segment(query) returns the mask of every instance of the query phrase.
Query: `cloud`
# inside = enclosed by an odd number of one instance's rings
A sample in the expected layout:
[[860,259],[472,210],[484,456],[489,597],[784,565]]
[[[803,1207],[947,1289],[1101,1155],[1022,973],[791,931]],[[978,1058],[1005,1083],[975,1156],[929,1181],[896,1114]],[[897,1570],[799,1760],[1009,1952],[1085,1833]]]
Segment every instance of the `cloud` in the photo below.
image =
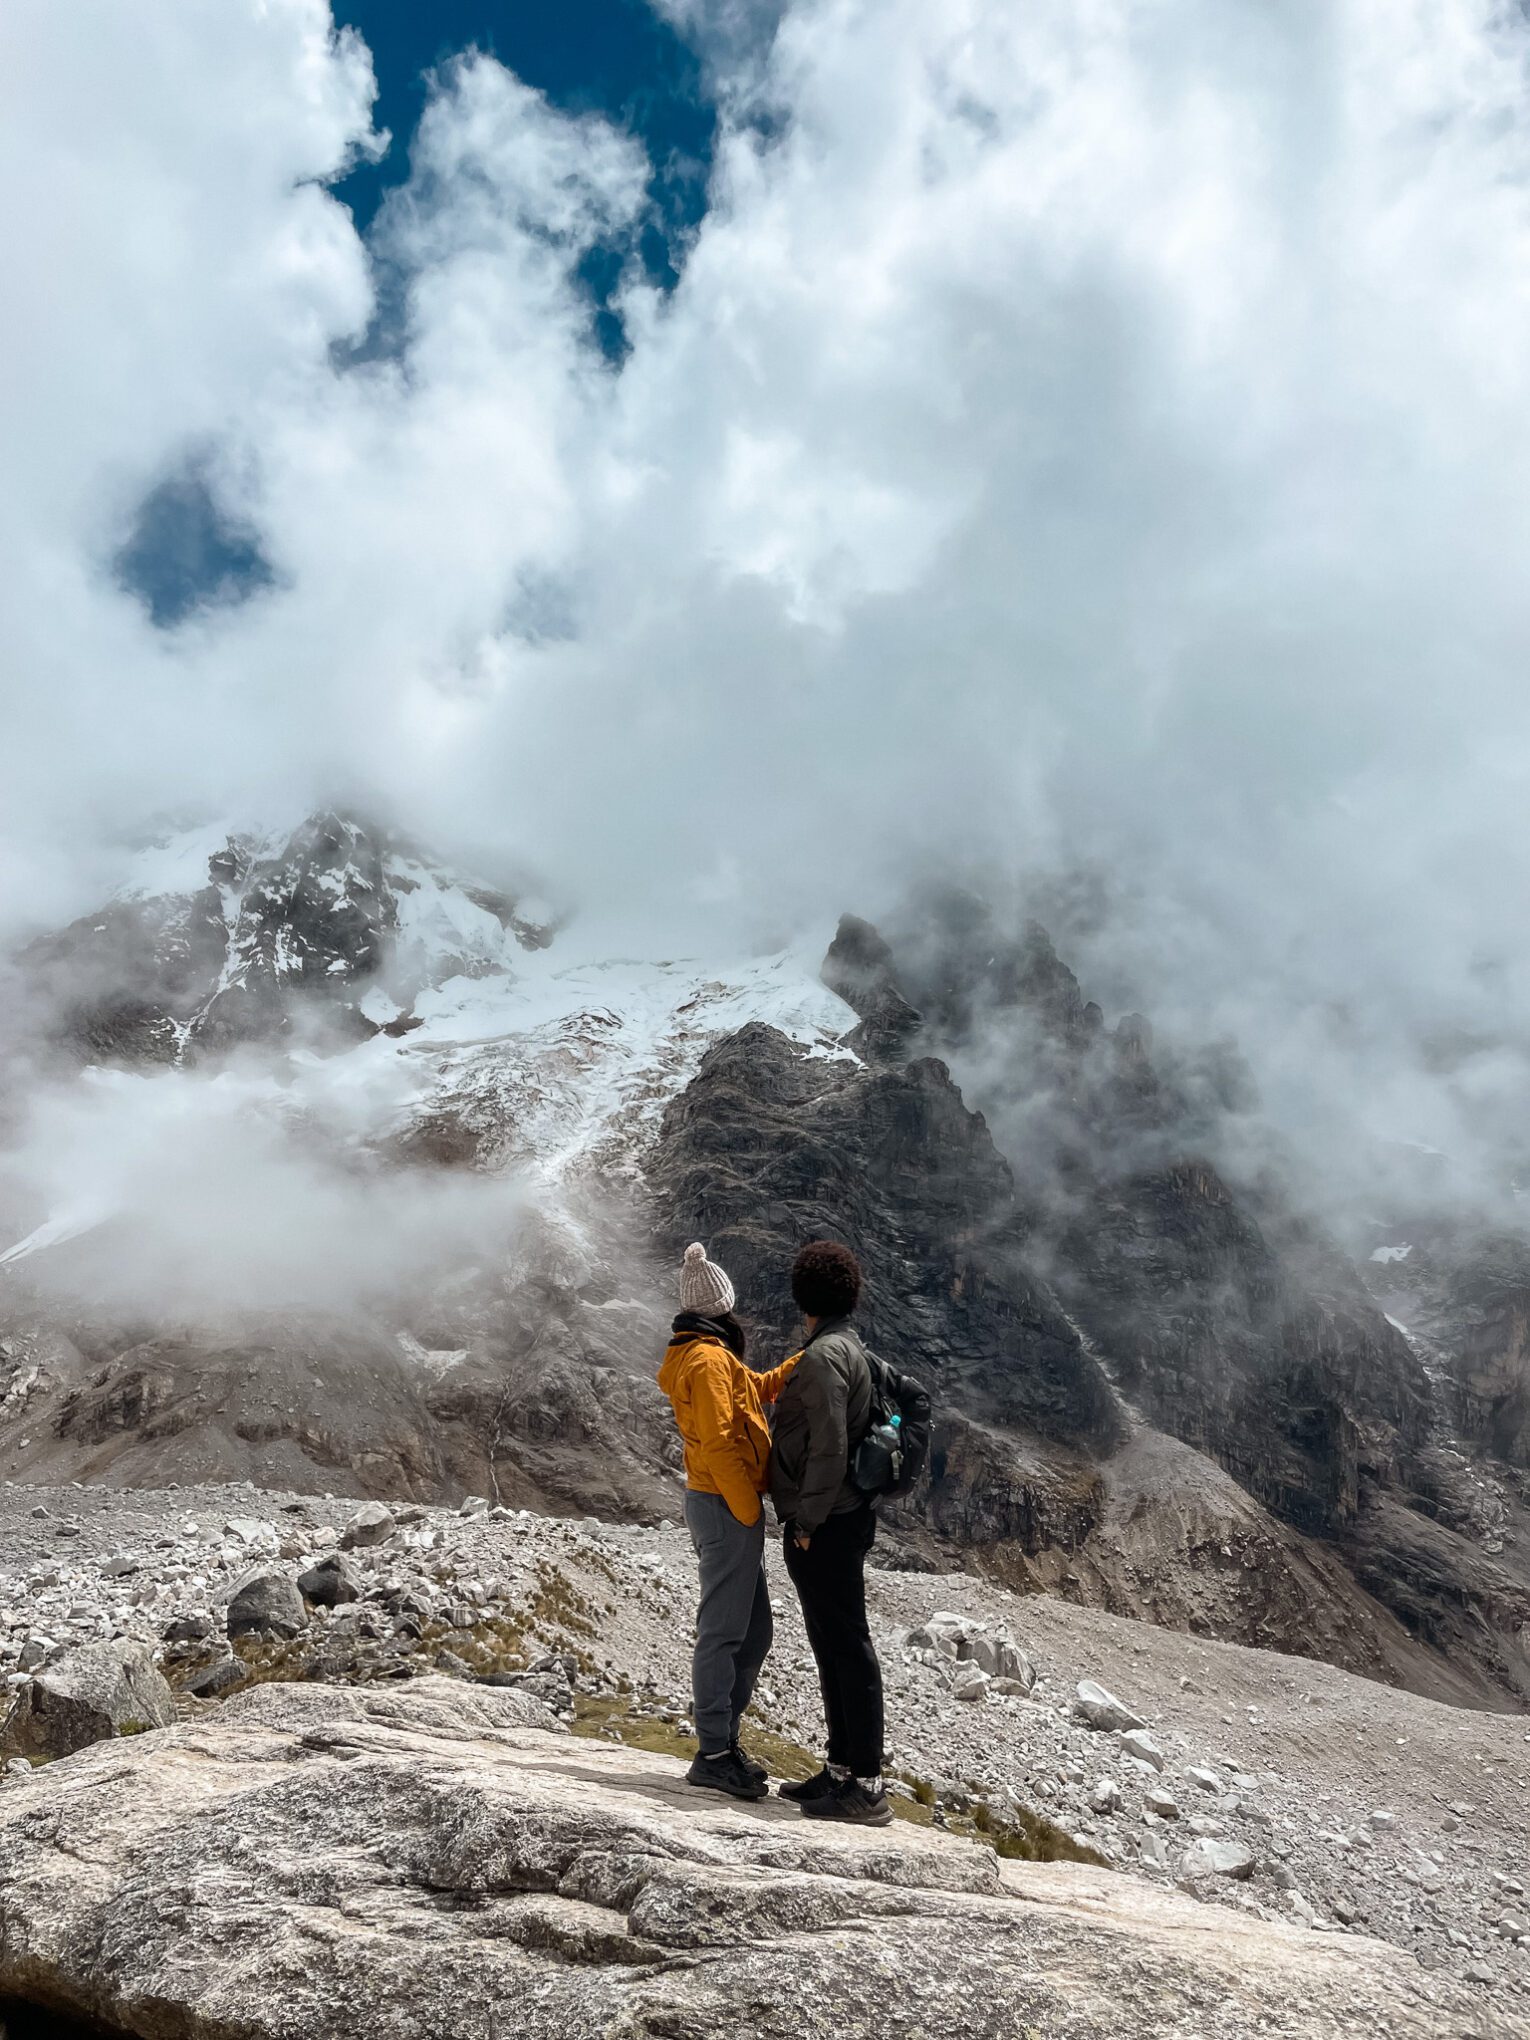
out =
[[525,1193],[512,1178],[388,1166],[357,1147],[408,1103],[406,1081],[395,1065],[374,1062],[341,1080],[314,1059],[298,1060],[283,1081],[252,1062],[216,1075],[91,1071],[78,1083],[37,1087],[0,1165],[5,1277],[120,1317],[171,1311],[193,1320],[260,1308],[342,1310],[419,1300],[448,1268],[493,1282],[515,1249]]
[[[101,2],[6,21],[3,248],[15,305],[0,562],[14,700],[0,787],[8,917],[47,919],[103,882],[110,834],[163,805],[280,806],[360,788],[427,836],[538,865],[558,887],[671,941],[725,918],[754,931],[884,903],[909,871],[939,864],[1108,874],[1110,917],[1078,940],[1086,976],[1175,1024],[1250,1038],[1271,1096],[1326,1100],[1376,1068],[1382,1118],[1434,1116],[1404,1085],[1418,1037],[1454,1027],[1500,1037],[1526,1009],[1511,909],[1527,890],[1524,560],[1530,535],[1530,153],[1524,24],[1494,0],[1188,0],[1182,5],[821,0],[728,14],[708,49],[722,108],[710,207],[672,294],[633,270],[619,297],[631,350],[618,370],[597,346],[580,261],[641,217],[648,167],[636,142],[598,120],[563,117],[488,58],[446,68],[372,251],[402,287],[397,347],[355,355],[376,307],[370,256],[322,185],[369,137],[369,61],[312,0],[121,11]],[[275,584],[256,601],[158,632],[110,570],[140,504],[195,448],[213,444]]]

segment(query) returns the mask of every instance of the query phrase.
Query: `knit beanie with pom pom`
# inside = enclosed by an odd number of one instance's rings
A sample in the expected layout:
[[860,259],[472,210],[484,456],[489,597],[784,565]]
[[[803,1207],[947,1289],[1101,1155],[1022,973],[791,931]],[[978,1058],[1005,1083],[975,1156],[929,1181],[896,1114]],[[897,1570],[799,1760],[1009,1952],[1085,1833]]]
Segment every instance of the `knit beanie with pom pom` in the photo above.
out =
[[680,1281],[680,1302],[683,1310],[705,1316],[715,1316],[732,1312],[735,1304],[735,1293],[732,1283],[723,1269],[708,1259],[703,1244],[693,1242],[685,1251]]

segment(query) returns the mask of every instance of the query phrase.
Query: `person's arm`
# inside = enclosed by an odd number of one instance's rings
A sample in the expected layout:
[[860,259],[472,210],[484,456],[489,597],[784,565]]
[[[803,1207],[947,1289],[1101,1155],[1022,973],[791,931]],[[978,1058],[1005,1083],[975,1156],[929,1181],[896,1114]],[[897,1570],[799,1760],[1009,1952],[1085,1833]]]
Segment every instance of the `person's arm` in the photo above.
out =
[[731,1364],[717,1348],[716,1357],[709,1356],[693,1368],[690,1381],[692,1419],[708,1473],[737,1521],[747,1526],[755,1524],[761,1513],[761,1500],[732,1434],[733,1406],[729,1369]]
[[794,1532],[799,1541],[807,1541],[826,1521],[843,1485],[848,1463],[847,1384],[825,1356],[814,1355],[799,1374],[797,1388],[807,1420],[808,1440],[806,1460],[793,1521]]
[[762,1402],[769,1403],[776,1401],[802,1356],[798,1353],[789,1357],[775,1369],[755,1374],[755,1380]]

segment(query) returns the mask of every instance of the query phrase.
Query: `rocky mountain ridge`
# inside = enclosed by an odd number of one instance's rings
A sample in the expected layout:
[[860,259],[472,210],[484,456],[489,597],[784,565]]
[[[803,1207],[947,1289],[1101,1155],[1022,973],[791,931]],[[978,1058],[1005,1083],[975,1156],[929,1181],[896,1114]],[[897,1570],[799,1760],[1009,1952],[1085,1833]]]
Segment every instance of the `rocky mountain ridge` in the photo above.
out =
[[[235,1478],[425,1500],[469,1489],[510,1505],[653,1519],[673,1511],[674,1436],[651,1376],[667,1323],[671,1260],[689,1237],[706,1237],[733,1272],[763,1358],[773,1358],[791,1319],[784,1272],[801,1237],[838,1231],[867,1261],[869,1335],[935,1387],[940,1420],[928,1489],[889,1523],[907,1565],[947,1565],[954,1551],[1007,1580],[1171,1626],[1309,1653],[1457,1701],[1523,1705],[1530,1694],[1530,1516],[1523,1467],[1490,1449],[1515,1431],[1461,1432],[1429,1351],[1391,1324],[1354,1269],[1272,1181],[1232,1182],[1211,1157],[1219,1114],[1252,1111],[1251,1081],[1231,1051],[1163,1051],[1139,1015],[1108,1028],[1039,928],[1005,931],[948,900],[887,941],[862,922],[843,923],[821,974],[785,955],[717,968],[576,961],[471,902],[437,870],[427,914],[358,824],[317,816],[266,886],[248,974],[194,1037],[169,1080],[195,1086],[217,1070],[218,1013],[318,1084],[386,1078],[387,1113],[343,1128],[378,1195],[424,1174],[514,1175],[527,1194],[502,1258],[442,1270],[425,1294],[324,1312],[269,1309],[127,1324],[58,1279],[73,1249],[45,1212],[0,1261],[0,1464],[12,1477],[142,1483]],[[344,897],[332,937],[346,970],[305,930],[334,862],[391,884],[392,921]],[[132,1072],[161,1068],[159,1026],[110,1035]],[[1488,1336],[1516,1352],[1512,1301]]]
[[194,830],[162,847],[103,909],[29,945],[19,959],[23,978],[43,1005],[50,1039],[85,1062],[122,1061],[134,1066],[211,1058],[242,1044],[280,1042],[297,1034],[329,1046],[363,1038],[397,1021],[417,991],[454,974],[476,975],[504,965],[515,950],[544,947],[552,934],[502,891],[457,881],[411,845],[351,816],[322,811],[271,837]]

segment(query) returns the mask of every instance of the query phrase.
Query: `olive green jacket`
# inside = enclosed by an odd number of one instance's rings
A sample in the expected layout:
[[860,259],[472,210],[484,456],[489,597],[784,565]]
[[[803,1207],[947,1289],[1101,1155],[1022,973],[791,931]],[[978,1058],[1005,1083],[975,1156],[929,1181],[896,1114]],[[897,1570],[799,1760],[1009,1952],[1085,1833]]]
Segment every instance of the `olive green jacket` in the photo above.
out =
[[866,1353],[847,1318],[823,1323],[806,1344],[776,1403],[772,1427],[770,1492],[778,1520],[809,1536],[831,1516],[867,1504],[868,1498],[849,1478],[849,1457],[870,1426],[873,1387]]

